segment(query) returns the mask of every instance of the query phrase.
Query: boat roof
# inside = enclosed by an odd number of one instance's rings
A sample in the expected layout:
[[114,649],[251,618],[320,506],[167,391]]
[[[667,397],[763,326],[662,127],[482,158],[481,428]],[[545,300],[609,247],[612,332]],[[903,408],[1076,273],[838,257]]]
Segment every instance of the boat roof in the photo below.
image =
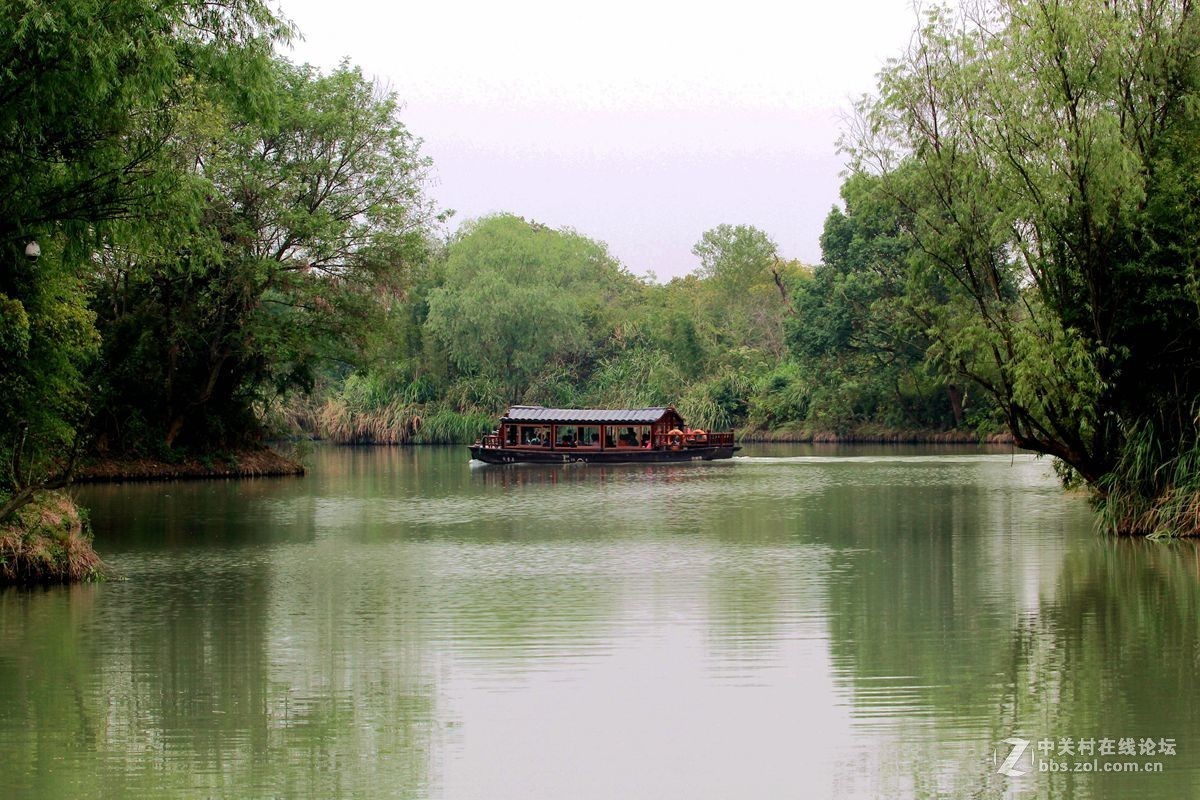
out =
[[659,407],[615,409],[553,408],[533,405],[516,405],[509,408],[503,419],[506,422],[581,422],[646,424],[659,421],[669,412],[678,417],[678,413],[671,407]]

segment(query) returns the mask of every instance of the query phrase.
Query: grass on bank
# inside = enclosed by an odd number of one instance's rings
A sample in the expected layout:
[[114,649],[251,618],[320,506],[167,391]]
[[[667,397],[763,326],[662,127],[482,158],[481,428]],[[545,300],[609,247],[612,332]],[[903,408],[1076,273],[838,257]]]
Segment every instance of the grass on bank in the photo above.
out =
[[1152,424],[1146,423],[1130,431],[1115,468],[1101,480],[1096,502],[1103,530],[1112,533],[1162,538],[1200,535],[1200,439],[1174,446],[1163,439]]
[[288,410],[287,419],[291,428],[337,444],[460,444],[472,442],[495,427],[495,417],[477,412],[465,413],[432,404],[412,404],[396,401],[372,408],[356,408],[344,398],[335,396],[327,399],[315,406],[299,405]]
[[92,536],[85,518],[70,497],[60,492],[43,492],[0,527],[0,585],[23,585],[58,584],[100,580],[110,577],[112,573],[92,548]]

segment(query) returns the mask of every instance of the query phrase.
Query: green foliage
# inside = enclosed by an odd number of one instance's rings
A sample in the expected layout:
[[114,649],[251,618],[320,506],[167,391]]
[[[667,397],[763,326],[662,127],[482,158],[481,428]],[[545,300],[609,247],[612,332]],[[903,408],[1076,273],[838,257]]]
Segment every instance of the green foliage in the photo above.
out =
[[[877,174],[883,190],[907,211],[902,230],[912,239],[908,293],[911,310],[930,339],[929,355],[941,370],[982,388],[1003,411],[1017,444],[1058,457],[1105,496],[1170,502],[1166,483],[1146,487],[1148,463],[1188,469],[1197,434],[1192,408],[1200,391],[1200,340],[1195,291],[1200,252],[1194,232],[1200,219],[1195,198],[1200,195],[1200,19],[1191,4],[1169,0],[1106,3],[1102,13],[1088,0],[998,3],[962,15],[936,8],[908,53],[883,72],[879,95],[863,104],[862,135],[849,143],[858,170]],[[1145,517],[1126,508],[1108,518],[1127,521]],[[1169,514],[1175,525],[1187,515]]]
[[680,388],[686,384],[685,373],[670,355],[662,350],[633,347],[602,360],[584,391],[589,404],[601,407],[628,408],[669,405],[675,402]]
[[442,407],[423,419],[413,438],[417,443],[428,444],[452,444],[472,442],[492,429],[495,419],[491,414],[476,413],[464,414]]
[[[560,406],[632,407],[675,404],[691,423],[707,428],[803,429],[853,433],[864,426],[942,429],[954,425],[947,383],[926,369],[920,347],[894,341],[914,328],[902,326],[904,247],[873,241],[883,228],[898,229],[896,207],[885,202],[873,182],[847,187],[847,213],[831,216],[855,242],[852,256],[829,232],[826,263],[814,271],[779,259],[767,235],[749,226],[721,226],[704,234],[695,250],[703,262],[697,272],[661,285],[636,280],[609,258],[603,246],[568,231],[555,231],[506,214],[469,223],[415,277],[405,298],[414,311],[404,317],[395,334],[381,337],[365,370],[328,379],[325,404],[296,414],[314,430],[342,441],[414,441],[433,418],[450,419],[450,414],[496,416],[513,402]],[[780,351],[786,329],[795,355]],[[473,428],[459,431],[467,442],[476,434]],[[991,407],[973,402],[967,413]],[[361,381],[369,381],[371,392],[362,395]],[[883,255],[900,254],[881,267]],[[436,424],[430,431],[456,430]]]
[[699,241],[693,248],[693,252],[701,261],[697,275],[702,278],[715,280],[721,289],[743,288],[754,283],[773,263],[777,256],[777,248],[766,233],[751,226],[722,224],[704,233]]
[[517,400],[547,367],[579,366],[613,334],[636,281],[608,254],[604,246],[570,231],[558,231],[509,215],[498,215],[466,225],[448,246],[443,283],[429,294],[426,330],[438,343],[458,375],[483,376],[503,384],[510,400]]
[[1133,430],[1128,432],[1116,466],[1099,481],[1103,491],[1096,497],[1102,528],[1111,533],[1136,533],[1157,538],[1191,534],[1200,531],[1200,443],[1194,438],[1184,442],[1165,441],[1156,424],[1145,419]]
[[752,386],[746,376],[731,371],[697,383],[688,388],[676,407],[692,426],[715,431],[733,429],[745,419],[749,408],[748,395]]
[[462,377],[446,390],[445,398],[455,410],[466,412],[475,412],[492,413],[506,405],[506,389],[503,383],[495,378],[487,376],[477,376],[472,378]]
[[[796,314],[788,326],[788,340],[794,354],[813,378],[812,422],[828,429],[842,432],[864,423],[878,422],[892,427],[942,430],[961,426],[973,408],[952,402],[965,396],[959,387],[927,368],[927,355],[932,345],[920,314],[914,311],[910,267],[913,245],[907,231],[912,217],[877,177],[859,174],[849,177],[842,189],[845,211],[835,208],[828,217],[822,237],[823,261],[808,280],[797,282],[793,292]],[[982,393],[966,393],[973,399],[985,398]]]
[[777,428],[809,419],[812,396],[811,379],[797,363],[789,361],[779,365],[756,380],[748,401],[748,422],[753,427],[768,430]]
[[529,404],[537,404],[554,407],[574,407],[585,404],[578,386],[577,369],[565,364],[553,363],[532,378],[521,395],[521,402]]
[[35,264],[14,253],[7,254],[16,267],[0,276],[0,501],[54,471],[74,441],[76,428],[88,411],[87,373],[97,348],[97,339],[81,285],[56,242],[48,239],[41,258]]
[[74,246],[83,246],[93,223],[139,214],[143,203],[163,188],[156,171],[165,136],[171,131],[178,109],[199,83],[214,87],[247,106],[261,106],[262,71],[271,42],[290,33],[265,3],[255,0],[169,0],[162,2],[147,0],[18,0],[0,6],[0,96],[0,243],[18,242],[57,229],[68,233]]
[[171,199],[174,224],[163,237],[150,230],[131,230],[130,248],[107,253],[95,285],[109,371],[105,428],[120,449],[184,442],[197,449],[234,443],[259,431],[254,408],[291,389],[310,390],[319,364],[327,359],[355,360],[370,332],[387,313],[387,302],[407,285],[413,265],[426,259],[428,226],[436,217],[420,194],[427,161],[417,154],[418,143],[399,121],[396,97],[383,93],[357,69],[343,65],[329,75],[276,60],[272,66],[273,116],[247,122],[219,103],[204,109],[172,144],[182,158],[181,190]]
[[784,351],[783,324],[789,307],[782,288],[781,264],[775,243],[763,232],[751,226],[720,225],[704,233],[692,250],[702,263],[696,274],[706,281],[706,296],[702,308],[723,347],[745,346],[765,350],[778,359]]
[[[83,285],[97,249],[111,243],[116,221],[143,217],[171,187],[165,143],[200,85],[245,109],[259,104],[260,77],[271,42],[289,33],[269,8],[257,0],[194,1],[21,0],[0,6],[0,144],[0,460],[0,518],[35,498],[37,490],[69,482],[72,446],[94,401],[88,371],[96,349],[96,336]],[[24,258],[25,245],[37,241],[43,254],[35,263]]]

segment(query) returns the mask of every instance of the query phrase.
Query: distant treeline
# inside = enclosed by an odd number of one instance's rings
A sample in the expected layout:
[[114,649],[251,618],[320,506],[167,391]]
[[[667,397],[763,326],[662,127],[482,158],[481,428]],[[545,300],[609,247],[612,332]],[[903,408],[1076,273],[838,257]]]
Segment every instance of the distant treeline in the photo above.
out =
[[0,263],[0,523],[40,490],[66,483],[78,458],[148,454],[164,459],[236,449],[273,433],[303,431],[346,442],[464,441],[475,438],[509,402],[586,407],[673,404],[695,425],[798,435],[896,430],[1010,432],[1016,444],[1055,457],[1065,481],[1090,485],[1110,530],[1147,534],[1196,532],[1200,527],[1200,107],[1200,21],[1192,4],[1176,0],[1013,2],[932,11],[907,52],[890,64],[844,139],[850,174],[824,228],[821,264],[808,266],[782,259],[767,234],[748,225],[723,225],[699,235],[696,272],[663,284],[631,273],[594,240],[506,214],[465,222],[451,236],[426,191],[427,158],[401,120],[398,101],[347,63],[327,74],[274,55],[293,30],[260,0],[63,0],[7,5],[0,14]]
[[402,303],[392,303],[357,367],[327,372],[315,393],[295,397],[284,409],[297,427],[339,442],[464,442],[491,428],[502,409],[515,402],[560,406],[632,407],[675,404],[691,423],[710,429],[782,430],[797,438],[817,432],[852,434],[865,427],[928,431],[1000,429],[996,411],[978,402],[984,395],[953,383],[927,368],[920,343],[901,347],[883,304],[896,289],[874,279],[854,237],[870,236],[859,221],[835,210],[828,221],[823,264],[813,268],[782,259],[768,235],[752,227],[723,225],[704,233],[694,249],[701,265],[694,273],[663,283],[635,276],[610,256],[605,246],[569,230],[557,230],[507,214],[468,222],[411,275]]

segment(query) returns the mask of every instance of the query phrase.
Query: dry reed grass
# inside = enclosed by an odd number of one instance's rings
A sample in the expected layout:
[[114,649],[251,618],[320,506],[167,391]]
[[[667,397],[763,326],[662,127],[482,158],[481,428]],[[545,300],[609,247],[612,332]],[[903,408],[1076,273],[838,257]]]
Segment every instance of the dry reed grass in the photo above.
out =
[[0,528],[0,585],[60,584],[103,579],[111,576],[111,571],[94,551],[86,524],[74,502],[66,495],[56,492],[45,492],[15,514],[14,518]]

